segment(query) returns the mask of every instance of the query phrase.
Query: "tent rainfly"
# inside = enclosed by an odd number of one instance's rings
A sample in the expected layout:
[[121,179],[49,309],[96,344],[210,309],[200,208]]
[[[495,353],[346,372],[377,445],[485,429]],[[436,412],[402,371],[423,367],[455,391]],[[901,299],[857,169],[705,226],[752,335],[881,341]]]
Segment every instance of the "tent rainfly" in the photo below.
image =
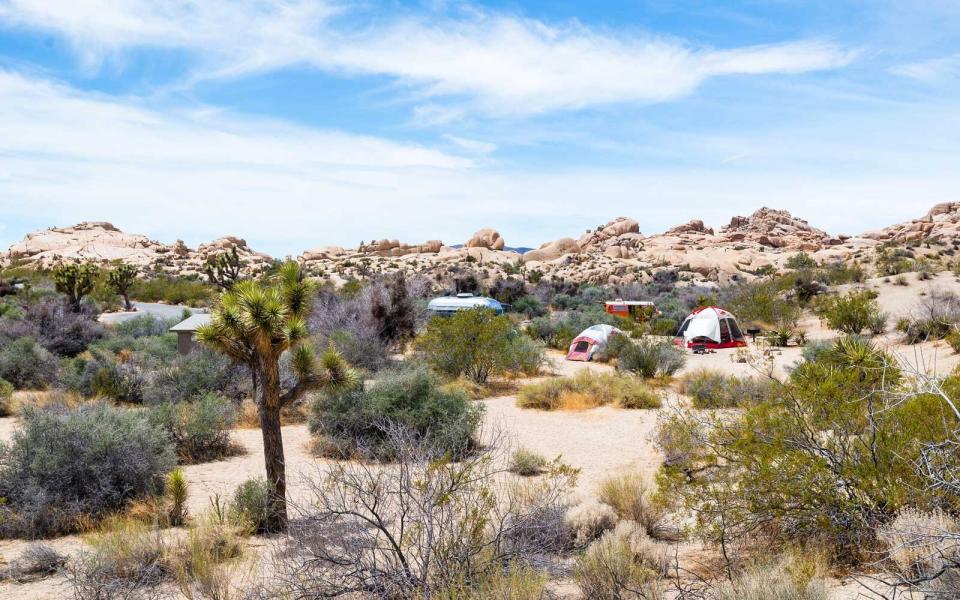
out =
[[591,361],[596,352],[606,347],[610,339],[614,336],[622,333],[620,330],[610,325],[603,324],[599,324],[590,327],[579,334],[571,343],[566,359],[573,361]]
[[712,306],[696,309],[684,320],[677,333],[674,341],[678,345],[689,348],[697,344],[702,344],[711,349],[720,349],[742,347],[747,345],[746,341],[734,315],[719,307]]

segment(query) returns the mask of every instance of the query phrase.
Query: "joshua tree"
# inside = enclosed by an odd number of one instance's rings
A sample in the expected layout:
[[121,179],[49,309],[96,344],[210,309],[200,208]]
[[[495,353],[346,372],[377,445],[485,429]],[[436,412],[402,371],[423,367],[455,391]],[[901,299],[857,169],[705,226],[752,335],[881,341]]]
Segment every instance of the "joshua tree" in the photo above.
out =
[[[252,377],[255,398],[261,423],[267,478],[272,487],[271,511],[267,526],[270,531],[283,531],[286,526],[285,468],[280,419],[281,408],[301,398],[309,390],[325,386],[354,385],[357,375],[334,350],[327,351],[318,362],[310,345],[302,343],[309,337],[306,320],[315,287],[305,279],[298,265],[290,260],[267,283],[250,280],[238,282],[229,290],[223,293],[213,311],[211,323],[198,329],[197,337],[200,342],[230,357],[234,362],[248,367]],[[291,354],[291,367],[296,377],[296,384],[282,391],[280,377],[280,358],[288,350]]]
[[108,283],[113,290],[123,298],[126,311],[132,310],[132,304],[129,297],[129,291],[135,281],[137,273],[136,268],[126,264],[121,264],[107,274],[107,279]]
[[67,295],[71,308],[75,312],[80,312],[82,299],[92,291],[95,285],[99,270],[95,265],[88,263],[70,263],[68,264],[59,264],[53,268],[53,277],[56,290]]
[[210,282],[216,285],[222,290],[230,290],[236,282],[240,280],[244,263],[239,256],[236,246],[233,246],[230,251],[216,255],[208,260],[206,266],[206,273]]

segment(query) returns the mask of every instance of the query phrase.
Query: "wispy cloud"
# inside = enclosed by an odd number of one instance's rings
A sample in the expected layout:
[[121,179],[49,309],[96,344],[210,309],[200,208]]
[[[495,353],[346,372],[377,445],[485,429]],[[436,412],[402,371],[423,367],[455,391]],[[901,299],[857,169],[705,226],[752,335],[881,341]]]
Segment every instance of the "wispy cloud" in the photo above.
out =
[[892,74],[913,79],[930,84],[941,83],[945,81],[960,79],[960,54],[953,55],[899,65],[890,69]]
[[[31,0],[0,0],[0,16],[9,24],[52,31],[68,37],[89,65],[125,48],[149,46],[184,48],[196,54],[195,76],[203,78],[237,77],[291,65],[308,65],[331,73],[388,76],[410,87],[415,97],[453,100],[474,111],[497,115],[524,115],[610,104],[659,102],[687,96],[710,77],[807,72],[841,67],[853,61],[856,53],[830,42],[802,40],[776,44],[719,49],[700,47],[672,38],[597,30],[575,22],[552,24],[533,19],[475,10],[456,17],[443,15],[386,17],[364,24],[365,12],[321,1],[291,0],[281,2],[209,0],[167,3],[142,0],[82,0],[68,4]],[[443,122],[457,115],[428,103],[419,116]]]

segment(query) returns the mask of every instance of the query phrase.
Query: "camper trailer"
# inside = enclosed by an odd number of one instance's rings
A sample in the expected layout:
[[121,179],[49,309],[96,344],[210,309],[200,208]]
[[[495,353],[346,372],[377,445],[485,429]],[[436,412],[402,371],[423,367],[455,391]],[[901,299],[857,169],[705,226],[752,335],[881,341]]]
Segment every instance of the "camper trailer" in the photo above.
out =
[[461,293],[454,296],[447,296],[435,298],[429,302],[427,308],[431,315],[438,316],[449,316],[459,311],[477,308],[488,308],[494,310],[497,315],[502,315],[504,312],[504,307],[500,302],[492,298],[476,296],[469,293]]
[[630,319],[639,322],[645,322],[656,316],[660,315],[660,311],[656,307],[652,301],[640,301],[616,299],[617,300],[605,302],[605,310],[607,313]]

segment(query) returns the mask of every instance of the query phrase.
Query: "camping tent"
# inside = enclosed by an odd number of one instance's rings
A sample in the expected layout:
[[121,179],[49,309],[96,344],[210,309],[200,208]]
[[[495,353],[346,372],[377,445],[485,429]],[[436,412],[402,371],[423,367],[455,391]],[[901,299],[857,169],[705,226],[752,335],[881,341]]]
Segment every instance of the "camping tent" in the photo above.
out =
[[716,349],[742,347],[747,345],[742,332],[733,314],[721,308],[713,306],[695,309],[683,322],[676,335],[675,344],[691,347],[695,344],[703,344],[708,348]]
[[622,333],[620,330],[610,325],[602,324],[589,327],[578,335],[571,343],[566,359],[573,361],[590,361],[596,352],[606,347],[611,337],[618,334]]

